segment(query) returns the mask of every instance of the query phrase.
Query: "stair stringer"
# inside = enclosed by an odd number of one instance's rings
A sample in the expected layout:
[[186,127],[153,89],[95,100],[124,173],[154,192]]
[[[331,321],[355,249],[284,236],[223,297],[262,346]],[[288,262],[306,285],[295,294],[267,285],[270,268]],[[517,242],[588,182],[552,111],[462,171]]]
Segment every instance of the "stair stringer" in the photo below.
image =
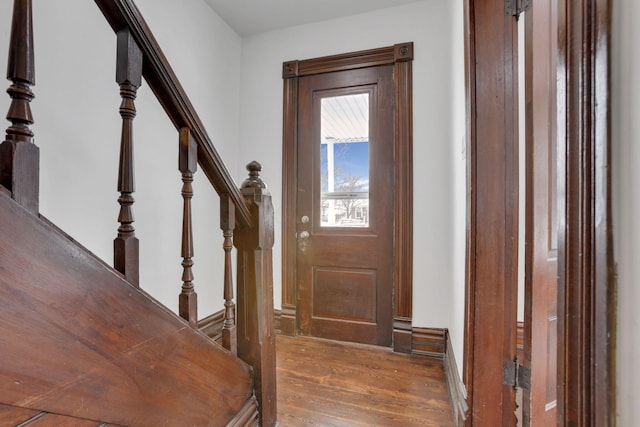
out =
[[243,415],[255,408],[251,368],[201,333],[193,330],[180,318],[142,291],[131,286],[114,270],[45,221],[29,213],[4,193],[0,192],[0,404],[8,405],[127,426],[200,425],[222,426],[237,422],[239,416],[250,424],[254,422]]

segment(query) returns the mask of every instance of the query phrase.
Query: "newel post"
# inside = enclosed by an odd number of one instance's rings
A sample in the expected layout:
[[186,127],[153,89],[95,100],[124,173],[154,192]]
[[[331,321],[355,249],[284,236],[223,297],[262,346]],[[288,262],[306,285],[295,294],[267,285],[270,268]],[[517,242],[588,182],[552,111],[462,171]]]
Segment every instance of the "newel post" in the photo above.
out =
[[11,99],[11,104],[6,117],[11,122],[11,126],[7,128],[5,141],[0,144],[0,184],[10,190],[13,198],[31,212],[37,213],[39,209],[39,149],[33,142],[33,133],[29,127],[34,123],[30,107],[30,101],[35,97],[30,87],[35,84],[32,12],[32,0],[14,0],[14,6],[8,59],[7,78],[13,82],[7,91]]
[[255,391],[259,406],[261,420],[260,425],[264,427],[276,426],[276,392],[275,335],[273,320],[273,289],[272,266],[272,249],[274,241],[274,214],[270,193],[259,176],[262,166],[255,161],[246,166],[249,171],[249,178],[242,183],[241,191],[253,217],[253,227],[234,231],[234,241],[238,255],[237,294],[237,334],[238,356],[253,367],[255,380]]

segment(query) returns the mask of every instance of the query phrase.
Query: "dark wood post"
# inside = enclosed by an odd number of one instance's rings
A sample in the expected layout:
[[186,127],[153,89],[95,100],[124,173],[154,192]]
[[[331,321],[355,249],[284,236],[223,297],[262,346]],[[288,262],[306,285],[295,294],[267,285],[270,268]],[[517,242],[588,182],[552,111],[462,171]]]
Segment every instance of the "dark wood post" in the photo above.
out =
[[132,195],[135,190],[133,144],[133,121],[136,115],[135,102],[137,91],[141,84],[143,56],[141,51],[127,28],[117,32],[117,56],[116,81],[120,86],[120,92],[122,99],[120,107],[120,114],[122,118],[122,126],[118,181],[118,190],[120,194],[118,201],[120,205],[118,234],[114,242],[114,268],[123,274],[132,285],[139,287],[139,242],[135,235],[133,207],[134,199]]
[[235,205],[228,194],[222,194],[220,201],[220,226],[223,232],[224,241],[223,248],[225,253],[224,282],[224,321],[222,331],[222,345],[237,356],[237,332],[236,328],[234,294],[232,272],[231,251],[233,247],[233,231],[235,224]]
[[37,213],[39,208],[39,149],[33,142],[33,132],[28,127],[34,123],[30,107],[30,101],[35,97],[30,88],[35,82],[32,13],[32,0],[14,0],[14,7],[8,59],[7,78],[14,83],[7,89],[12,101],[6,118],[13,124],[6,129],[6,138],[0,146],[0,183],[12,192],[12,197],[31,212]]
[[193,263],[193,236],[191,208],[191,200],[193,196],[193,187],[192,189],[193,175],[197,169],[197,145],[188,128],[181,128],[179,135],[179,169],[182,175],[183,187],[182,186],[183,208],[182,241],[182,248],[181,253],[183,258],[182,265],[183,269],[182,280],[182,288],[179,297],[179,315],[187,321],[192,328],[197,329],[197,295],[194,289]]
[[251,175],[242,185],[241,191],[253,217],[253,227],[235,231],[234,242],[238,251],[237,299],[238,321],[238,357],[253,366],[255,379],[255,391],[259,406],[261,420],[260,425],[264,427],[275,426],[277,420],[275,354],[275,335],[273,321],[272,249],[274,240],[274,216],[270,193],[259,176],[261,165],[257,162],[253,162],[246,166]]

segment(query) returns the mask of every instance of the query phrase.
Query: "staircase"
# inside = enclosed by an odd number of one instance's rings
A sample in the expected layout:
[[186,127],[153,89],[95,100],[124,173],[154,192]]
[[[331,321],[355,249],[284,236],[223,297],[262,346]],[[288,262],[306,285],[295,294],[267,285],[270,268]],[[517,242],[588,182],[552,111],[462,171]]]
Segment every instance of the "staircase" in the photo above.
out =
[[[194,109],[150,31],[132,0],[95,0],[117,36],[117,76],[121,97],[122,136],[118,178],[119,225],[114,242],[114,266],[106,264],[38,213],[39,155],[30,126],[34,122],[30,108],[35,77],[31,0],[14,0],[8,71],[11,105],[7,117],[11,124],[0,147],[0,327],[0,425],[22,425],[39,420],[51,425],[190,426],[272,426],[276,425],[275,360],[271,248],[273,244],[273,211],[270,196],[259,175],[261,167],[256,161],[248,165],[249,177],[239,190],[216,151]],[[134,225],[134,198],[133,131],[136,92],[144,78],[176,127],[179,150],[178,161],[183,183],[182,278],[178,316],[145,293],[139,279],[138,243]],[[220,197],[225,270],[224,278],[222,346],[198,330],[197,297],[193,281],[192,179],[199,165]],[[237,252],[237,285],[232,283],[231,254],[234,244]]]

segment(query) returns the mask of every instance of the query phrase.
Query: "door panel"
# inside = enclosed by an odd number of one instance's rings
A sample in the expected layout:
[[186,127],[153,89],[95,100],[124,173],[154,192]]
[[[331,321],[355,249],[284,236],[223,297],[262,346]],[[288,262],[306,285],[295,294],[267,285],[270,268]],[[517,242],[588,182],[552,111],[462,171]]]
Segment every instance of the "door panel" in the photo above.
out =
[[[299,81],[298,120],[298,186],[297,209],[298,326],[300,334],[387,346],[391,345],[392,325],[393,268],[394,158],[393,131],[393,66],[388,65],[302,77]],[[352,129],[351,134],[345,134],[345,128]]]
[[524,392],[523,414],[525,426],[555,426],[557,410],[557,279],[558,275],[557,252],[557,139],[556,135],[557,113],[556,101],[557,11],[556,1],[541,0],[533,3],[526,16],[525,57],[525,94],[527,109],[527,131],[526,148],[527,162],[525,282],[525,365],[531,367],[531,390]]

